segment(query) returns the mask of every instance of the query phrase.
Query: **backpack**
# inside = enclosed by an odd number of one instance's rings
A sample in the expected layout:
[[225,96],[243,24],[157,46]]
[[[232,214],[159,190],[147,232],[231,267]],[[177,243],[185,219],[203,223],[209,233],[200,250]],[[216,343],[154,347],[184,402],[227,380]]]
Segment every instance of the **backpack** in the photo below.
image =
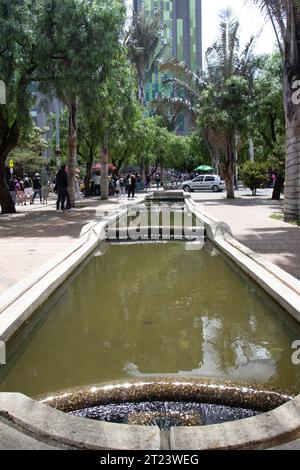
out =
[[30,188],[32,187],[31,184],[30,180],[27,178],[25,179],[23,184],[24,188]]

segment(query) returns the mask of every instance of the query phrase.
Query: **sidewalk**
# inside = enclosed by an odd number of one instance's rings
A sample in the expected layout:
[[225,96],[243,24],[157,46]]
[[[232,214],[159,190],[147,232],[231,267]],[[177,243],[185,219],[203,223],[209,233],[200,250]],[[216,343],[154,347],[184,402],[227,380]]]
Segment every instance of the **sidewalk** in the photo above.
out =
[[[6,290],[36,270],[51,259],[56,256],[78,239],[82,229],[85,225],[96,219],[96,210],[100,209],[107,212],[116,210],[121,203],[128,202],[127,199],[121,200],[114,198],[102,202],[99,198],[83,199],[78,202],[78,210],[71,212],[57,213],[55,209],[55,200],[49,200],[48,205],[41,205],[37,203],[35,205],[17,206],[17,215],[0,215],[0,295]],[[138,196],[135,201],[139,200]]]
[[294,226],[279,220],[275,220],[271,218],[272,214],[281,214],[283,210],[283,201],[271,201],[271,190],[265,190],[260,192],[257,197],[250,196],[250,191],[238,192],[236,200],[225,200],[225,194],[213,196],[209,193],[194,193],[193,198],[200,206],[203,211],[212,216],[228,224],[231,229],[233,234],[238,241],[252,250],[265,256],[267,260],[273,263],[293,276],[300,280],[300,227]]
[[[17,207],[17,215],[0,216],[0,295],[6,290],[60,253],[78,239],[83,226],[95,220],[96,210],[100,208],[104,211],[115,211],[119,206],[120,200],[114,198],[107,201],[83,198],[79,204],[79,208],[75,212],[57,213],[55,209],[55,201],[51,199],[47,205],[37,204],[33,206]],[[274,213],[282,212],[283,203],[271,201],[271,192],[263,192],[257,197],[250,197],[244,192],[238,193],[238,198],[233,201],[226,201],[224,194],[215,194],[208,192],[194,193],[193,198],[200,206],[203,211],[228,224],[237,240],[254,251],[264,255],[267,259],[300,280],[300,228],[269,218]],[[126,198],[120,202],[127,202]],[[136,198],[135,203],[140,199]]]

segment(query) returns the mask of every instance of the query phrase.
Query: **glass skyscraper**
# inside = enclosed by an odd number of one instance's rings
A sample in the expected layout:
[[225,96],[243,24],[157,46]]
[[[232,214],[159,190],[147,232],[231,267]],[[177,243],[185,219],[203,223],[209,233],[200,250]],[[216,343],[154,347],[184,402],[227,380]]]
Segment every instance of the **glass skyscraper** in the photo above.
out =
[[[176,56],[180,61],[184,61],[191,70],[195,71],[202,68],[202,0],[133,0],[134,11],[137,12],[142,6],[153,16],[155,11],[159,10],[161,14],[162,23],[165,24],[165,39],[168,45],[164,53],[164,58],[168,59]],[[149,79],[146,88],[146,102],[152,101],[156,97],[162,92],[162,83],[166,76],[160,74],[156,69]]]

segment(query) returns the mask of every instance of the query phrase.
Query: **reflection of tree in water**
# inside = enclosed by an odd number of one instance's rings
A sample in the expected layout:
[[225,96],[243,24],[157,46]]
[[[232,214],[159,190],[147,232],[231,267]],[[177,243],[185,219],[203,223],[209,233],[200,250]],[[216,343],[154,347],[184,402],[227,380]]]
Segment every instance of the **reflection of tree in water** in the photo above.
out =
[[13,369],[5,381],[6,390],[21,390],[25,393],[36,394],[65,387],[121,378],[137,370],[143,374],[175,373],[180,372],[204,376],[229,377],[243,380],[254,377],[257,371],[264,375],[262,380],[268,380],[270,375],[280,383],[289,386],[299,382],[299,368],[291,364],[291,343],[300,336],[299,327],[293,332],[291,325],[284,323],[272,308],[251,292],[251,284],[243,280],[221,257],[211,256],[212,250],[186,252],[182,243],[125,245],[111,247],[106,254],[90,262],[53,307],[54,314],[50,315],[30,342],[29,346],[19,356]]
[[114,279],[113,283],[120,301],[119,313],[125,320],[122,341],[127,344],[134,345],[130,361],[138,366],[140,372],[169,372],[201,370],[208,374],[238,377],[239,373],[251,377],[251,373],[258,374],[260,380],[262,373],[266,373],[265,380],[283,371],[277,371],[277,362],[284,357],[289,361],[290,332],[271,309],[252,293],[252,288],[220,258],[211,258],[205,251],[188,253],[174,245],[137,245],[133,247],[114,247],[113,264],[119,268],[113,275]]
[[188,302],[186,288],[179,286],[176,272],[184,253],[184,245],[178,248],[178,244],[162,245],[153,244],[138,246],[114,247],[114,265],[116,265],[116,257],[120,262],[118,271],[113,273],[114,283],[117,293],[119,304],[119,315],[123,317],[125,328],[122,335],[124,342],[134,346],[132,350],[131,362],[138,364],[140,369],[146,372],[177,372],[180,365],[186,366],[191,363],[196,365],[200,359],[199,338],[197,338],[194,348],[191,348],[191,342],[194,338],[193,331],[193,317],[182,314],[176,314],[176,309],[182,311],[183,305],[176,306],[176,302]]

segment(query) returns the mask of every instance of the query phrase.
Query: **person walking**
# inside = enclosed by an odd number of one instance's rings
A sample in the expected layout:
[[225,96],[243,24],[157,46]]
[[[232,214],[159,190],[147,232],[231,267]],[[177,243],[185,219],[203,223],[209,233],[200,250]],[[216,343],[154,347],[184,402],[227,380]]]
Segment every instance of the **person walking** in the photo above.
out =
[[29,198],[29,203],[31,204],[33,203],[32,192],[32,185],[33,187],[32,180],[26,175],[25,175],[23,180],[24,196],[24,205],[26,205],[27,198]]
[[15,178],[11,179],[10,179],[8,184],[11,197],[15,206],[16,203],[16,190],[15,185],[16,187],[16,182]]
[[93,179],[94,185],[94,190],[95,196],[100,196],[101,186],[101,177],[99,173],[98,172],[94,175]]
[[136,176],[133,174],[131,174],[128,179],[128,198],[129,200],[131,196],[133,198],[135,197],[136,181]]
[[20,204],[23,205],[24,201],[24,191],[23,182],[19,176],[15,184],[15,188],[17,200],[17,204],[20,205]]
[[56,210],[59,211],[64,211],[65,207],[65,201],[67,197],[68,199],[68,176],[66,170],[66,165],[62,165],[61,169],[58,172],[56,176],[56,186],[58,195],[56,205]]
[[121,173],[120,179],[119,177],[120,191],[120,196],[121,198],[126,197],[126,182],[124,177]]
[[161,182],[161,178],[159,174],[156,174],[155,181],[157,188],[158,191],[160,188]]
[[38,195],[40,199],[40,203],[42,204],[42,186],[41,181],[39,175],[39,173],[36,173],[33,179],[33,191],[32,204],[34,204],[35,197]]
[[147,174],[145,179],[146,183],[146,191],[149,191],[150,190],[151,182],[151,175]]

